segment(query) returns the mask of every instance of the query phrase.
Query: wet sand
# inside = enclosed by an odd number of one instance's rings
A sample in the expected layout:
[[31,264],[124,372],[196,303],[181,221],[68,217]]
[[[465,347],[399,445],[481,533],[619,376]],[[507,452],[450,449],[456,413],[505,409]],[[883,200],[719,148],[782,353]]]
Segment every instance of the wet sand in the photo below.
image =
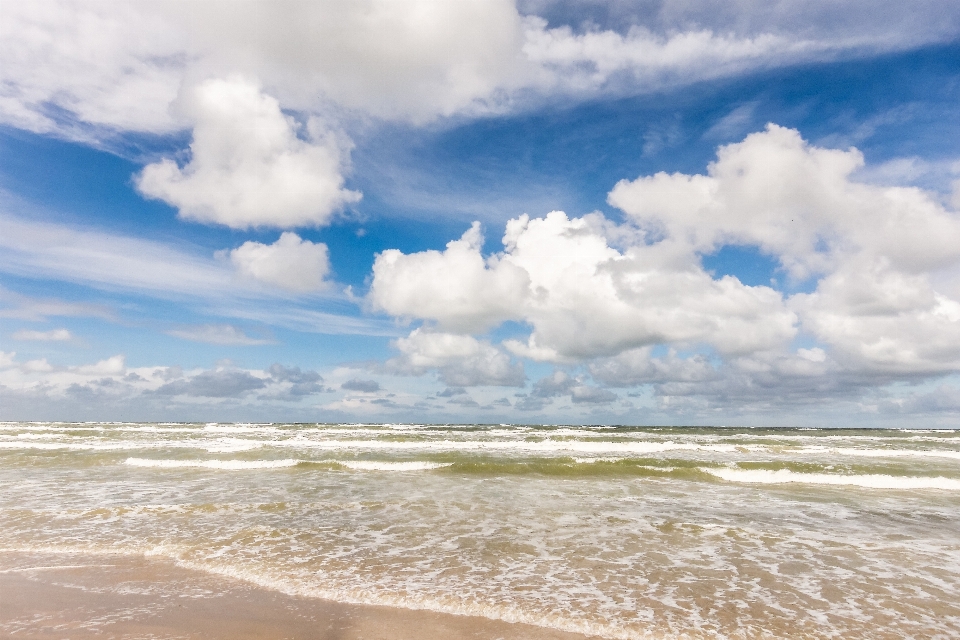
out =
[[177,566],[165,559],[103,555],[0,553],[0,637],[58,640],[113,639],[350,640],[456,640],[461,639],[584,640],[586,636],[537,627],[481,618],[377,606],[357,605],[286,595],[249,584]]

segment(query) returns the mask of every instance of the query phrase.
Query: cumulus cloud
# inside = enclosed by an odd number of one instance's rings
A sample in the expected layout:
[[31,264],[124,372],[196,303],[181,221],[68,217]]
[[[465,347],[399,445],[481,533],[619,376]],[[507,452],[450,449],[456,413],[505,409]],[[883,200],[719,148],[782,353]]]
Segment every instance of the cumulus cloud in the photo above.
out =
[[805,142],[797,131],[769,124],[765,131],[749,135],[743,142],[720,147],[717,160],[709,165],[707,175],[657,174],[619,182],[609,194],[608,202],[636,219],[640,224],[663,230],[671,241],[705,253],[722,244],[754,245],[778,259],[798,279],[830,271],[854,251],[892,261],[897,267],[916,272],[947,266],[960,255],[960,223],[926,192],[916,188],[877,187],[852,181],[851,174],[865,163],[860,151],[817,148]]
[[471,336],[438,332],[417,328],[405,338],[398,339],[392,344],[400,352],[400,356],[386,362],[386,371],[402,375],[421,375],[431,370],[436,370],[441,381],[450,387],[491,386],[524,386],[525,376],[522,364],[512,360],[510,356],[487,342],[481,341]]
[[72,334],[66,329],[57,329],[48,331],[24,330],[26,329],[15,332],[12,337],[16,340],[27,341],[67,341],[72,339]]
[[956,415],[960,414],[960,387],[949,385],[941,385],[931,391],[918,393],[904,397],[885,398],[877,408],[885,413],[906,414],[949,414]]
[[407,255],[395,249],[384,251],[376,257],[369,299],[374,308],[398,316],[410,316],[436,320],[442,329],[466,332],[485,329],[512,318],[519,318],[518,311],[529,292],[529,277],[523,270],[510,263],[501,263],[497,256],[484,259],[481,253],[483,239],[478,221],[457,240],[449,242],[443,252],[433,250]]
[[[508,320],[519,320],[532,327],[528,339],[503,342],[514,355],[546,361],[586,363],[594,378],[612,386],[653,385],[660,392],[691,398],[697,389],[715,398],[744,397],[777,387],[802,395],[811,389],[850,390],[906,377],[938,375],[960,370],[960,215],[920,188],[863,184],[854,178],[864,161],[859,151],[821,148],[808,143],[795,131],[772,125],[738,143],[722,146],[705,175],[658,174],[616,184],[608,200],[627,214],[627,223],[617,226],[596,213],[576,219],[555,211],[542,218],[519,217],[507,223],[502,252],[484,258],[476,226],[442,252],[383,252],[375,263],[370,298],[375,308],[461,330],[486,330]],[[728,245],[752,246],[777,261],[796,281],[807,280],[809,291],[788,295],[765,286],[746,286],[733,276],[714,277],[703,269],[701,256]],[[562,391],[564,395],[583,382],[569,378],[540,381],[522,405],[530,409]],[[580,401],[612,397],[583,389]],[[803,348],[790,347],[797,336],[816,342]],[[652,355],[658,344],[667,348],[663,355]]]
[[[325,419],[344,420],[370,419],[388,409],[390,415],[422,420],[424,415],[446,416],[444,405],[424,402],[415,392],[384,396],[350,393],[317,408],[315,396],[332,392],[318,372],[275,364],[264,370],[223,367],[185,371],[178,367],[128,367],[122,355],[79,366],[62,366],[43,360],[18,361],[15,353],[0,352],[0,411],[5,419],[79,419],[122,419],[165,420],[172,414],[183,420],[249,419],[252,413],[264,420],[276,419],[278,411],[296,420],[316,420],[319,408]],[[926,415],[936,424],[952,425],[957,405],[957,380],[949,378],[942,384],[876,386],[876,379],[865,393],[851,395],[851,379],[842,377],[828,356],[811,347],[787,354],[737,359],[717,366],[727,369],[709,380],[675,377],[652,383],[653,393],[642,392],[642,410],[629,406],[629,396],[618,400],[614,391],[594,386],[584,374],[574,376],[564,371],[555,372],[532,385],[539,395],[516,393],[513,408],[559,418],[579,415],[626,422],[666,419],[710,422],[716,418],[716,406],[725,405],[728,415],[763,416],[809,424],[811,408],[823,407],[827,414],[857,420],[857,412],[872,425],[879,419],[901,424],[911,415]],[[494,390],[451,390],[437,395],[444,400],[455,399],[448,407],[483,410],[510,406],[510,401],[492,394]],[[812,368],[801,372],[801,362],[806,362]]]
[[294,397],[300,397],[320,393],[329,392],[333,390],[323,386],[323,378],[318,372],[309,370],[304,371],[299,367],[287,367],[275,362],[268,370],[271,377],[275,382],[284,383],[286,395]]
[[431,0],[375,0],[368,2],[339,1],[319,3],[303,2],[286,3],[282,10],[267,3],[206,2],[188,4],[166,12],[170,21],[183,27],[197,47],[204,48],[207,68],[228,69],[240,67],[277,85],[294,108],[316,107],[318,98],[381,117],[421,121],[459,112],[489,99],[518,75],[518,53],[523,40],[522,20],[511,0],[463,0],[456,2],[435,2]]
[[743,142],[722,147],[705,175],[658,174],[618,183],[609,196],[609,201],[634,218],[639,225],[656,228],[666,237],[660,244],[684,252],[709,252],[724,244],[751,245],[776,258],[794,278],[820,277],[814,293],[793,295],[787,306],[798,314],[801,326],[829,346],[850,367],[906,373],[928,373],[960,368],[960,303],[934,288],[931,274],[960,264],[960,217],[919,188],[881,186],[859,183],[850,176],[864,164],[862,154],[855,149],[841,150],[819,148],[804,142],[798,132],[769,124],[765,131],[749,135]]
[[680,382],[701,383],[717,379],[722,376],[705,356],[699,354],[683,357],[678,356],[675,349],[670,349],[668,353],[661,357],[652,357],[652,347],[644,347],[625,351],[613,357],[596,360],[590,364],[589,369],[593,378],[610,386],[627,387],[653,383]]
[[158,388],[155,393],[159,395],[169,395],[174,396],[181,395],[219,398],[236,397],[253,390],[261,389],[266,386],[264,380],[245,371],[235,370],[216,370],[201,373],[188,379],[182,379],[167,383]]
[[572,388],[577,385],[577,381],[567,373],[563,371],[558,370],[534,383],[531,396],[538,398],[551,398],[569,393]]
[[227,324],[206,324],[175,329],[165,332],[169,335],[192,341],[220,345],[228,345],[247,346],[273,344],[273,340],[251,337],[235,326]]
[[579,385],[571,389],[571,399],[574,404],[607,404],[619,398],[614,392],[594,386],[588,385]]
[[610,358],[597,359],[586,367],[594,379],[609,387],[626,387],[649,386],[652,398],[660,409],[674,415],[707,416],[718,407],[740,414],[776,414],[790,407],[804,406],[804,411],[827,402],[850,402],[883,382],[875,377],[845,370],[820,347],[778,352],[766,352],[722,360],[697,354],[683,356],[672,349],[658,356],[649,348],[631,350]]
[[341,389],[366,393],[373,393],[379,391],[380,387],[379,383],[373,380],[369,380],[351,379],[341,384]]
[[447,404],[457,405],[464,408],[480,408],[480,404],[476,401],[468,396],[455,396],[447,399]]
[[905,272],[897,269],[886,259],[857,256],[823,279],[814,293],[795,295],[791,305],[800,313],[804,327],[824,343],[831,346],[835,356],[851,368],[895,374],[927,374],[960,370],[960,302],[938,292],[934,287],[928,274]]
[[77,372],[86,375],[100,376],[119,375],[123,374],[126,370],[125,359],[125,355],[119,354],[88,365],[82,365],[73,369]]
[[325,278],[329,272],[330,266],[327,246],[322,243],[315,243],[302,239],[293,232],[284,232],[276,242],[270,245],[249,241],[229,253],[230,260],[239,273],[258,281],[291,291],[301,293],[322,290],[326,285]]
[[550,375],[540,379],[533,386],[531,393],[523,399],[519,406],[526,410],[541,410],[549,403],[550,399],[567,395],[574,404],[606,404],[617,399],[617,395],[611,391],[596,386],[585,384],[582,379],[573,377],[563,371],[557,370]]
[[145,196],[162,200],[178,208],[182,217],[199,222],[222,224],[233,228],[314,226],[326,223],[332,214],[345,204],[359,200],[361,194],[343,188],[342,170],[344,151],[335,136],[324,133],[316,122],[307,128],[308,140],[298,137],[299,125],[290,117],[283,114],[276,99],[261,92],[257,84],[238,76],[208,80],[189,90],[179,103],[180,110],[193,124],[190,161],[182,167],[170,159],[147,165],[136,179],[137,187]]
[[[612,354],[647,344],[708,342],[724,353],[739,353],[775,347],[794,337],[796,316],[784,306],[780,294],[767,287],[747,287],[731,276],[714,281],[693,256],[677,256],[656,246],[639,245],[622,253],[609,245],[604,220],[598,216],[570,219],[561,211],[534,220],[525,215],[509,222],[503,240],[506,251],[484,261],[479,242],[448,245],[447,251],[404,255],[397,251],[385,252],[376,259],[370,297],[375,305],[392,313],[435,320],[442,327],[490,326],[511,319],[523,319],[534,327],[527,342],[511,340],[504,345],[518,356],[550,361],[574,360]],[[418,295],[425,290],[442,298],[440,304],[422,304]],[[505,283],[499,295],[491,296],[492,283]]]

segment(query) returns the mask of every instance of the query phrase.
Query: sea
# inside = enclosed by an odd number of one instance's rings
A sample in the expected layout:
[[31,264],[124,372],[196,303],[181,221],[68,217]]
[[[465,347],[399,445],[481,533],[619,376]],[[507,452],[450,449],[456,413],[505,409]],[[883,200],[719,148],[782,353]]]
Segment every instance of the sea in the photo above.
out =
[[0,422],[0,551],[159,556],[186,567],[301,596],[479,616],[613,638],[960,638],[960,430],[697,428],[532,425],[68,423]]

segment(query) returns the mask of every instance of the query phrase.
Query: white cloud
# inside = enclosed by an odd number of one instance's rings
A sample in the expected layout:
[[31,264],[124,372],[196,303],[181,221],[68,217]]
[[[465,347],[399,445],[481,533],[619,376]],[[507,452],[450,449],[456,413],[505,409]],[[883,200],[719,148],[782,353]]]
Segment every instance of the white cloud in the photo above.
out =
[[549,82],[562,90],[592,92],[603,89],[636,92],[638,85],[647,91],[668,85],[728,75],[751,68],[771,66],[793,60],[813,57],[835,49],[837,44],[829,41],[812,41],[767,33],[749,37],[716,34],[708,29],[679,32],[668,35],[653,33],[647,28],[634,26],[624,35],[611,30],[576,33],[567,25],[549,29],[545,20],[530,17],[526,23],[526,39],[523,50],[526,57],[549,73]]
[[241,274],[267,284],[274,285],[293,292],[304,293],[321,290],[326,286],[325,278],[330,268],[327,245],[320,243],[312,243],[291,232],[284,232],[276,242],[270,245],[249,241],[231,251],[229,255],[232,263]]
[[235,326],[227,324],[208,324],[181,328],[167,331],[168,335],[192,341],[220,345],[253,346],[257,345],[274,344],[273,340],[251,337]]
[[233,228],[314,226],[325,224],[333,213],[345,204],[357,201],[361,194],[343,188],[343,152],[335,136],[311,129],[309,140],[299,139],[297,122],[282,113],[277,100],[261,92],[256,84],[237,76],[226,79],[208,80],[188,92],[179,107],[194,124],[190,161],[182,168],[170,159],[147,165],[137,178],[137,187],[145,196],[163,200],[178,208],[182,217],[200,222],[222,224]]
[[290,2],[281,7],[268,3],[203,2],[163,7],[166,17],[189,33],[197,49],[205,52],[204,67],[219,72],[240,70],[262,78],[281,93],[285,104],[306,111],[317,107],[318,101],[327,101],[381,117],[422,121],[459,112],[491,99],[518,74],[519,50],[523,40],[521,19],[511,0],[460,0],[451,3],[428,0],[372,0],[368,1]]
[[152,132],[170,131],[186,124],[168,110],[182,83],[237,73],[260,79],[286,108],[313,113],[328,112],[330,105],[383,118],[423,123],[439,116],[509,109],[559,93],[594,97],[599,92],[637,93],[794,62],[909,48],[954,37],[960,29],[958,10],[941,2],[888,3],[879,11],[875,3],[779,2],[762,10],[754,3],[665,2],[636,12],[615,3],[602,10],[625,16],[618,23],[575,31],[565,24],[551,27],[538,15],[522,16],[511,0],[389,0],[267,3],[221,1],[197,2],[92,2],[44,1],[5,3],[0,35],[0,66],[4,73],[0,118],[14,126],[83,138],[85,126]]
[[914,274],[897,270],[887,260],[853,259],[823,279],[814,293],[795,295],[790,305],[799,313],[804,327],[825,344],[830,345],[835,356],[849,368],[895,374],[934,374],[960,370],[960,302],[936,291],[927,274]]
[[494,326],[508,319],[519,318],[519,310],[529,290],[529,277],[523,270],[510,263],[501,263],[496,256],[485,260],[481,255],[482,239],[479,223],[475,223],[460,239],[449,242],[444,252],[428,251],[407,255],[392,249],[383,252],[376,257],[369,299],[374,308],[398,316],[409,316],[436,320],[441,328],[456,331],[475,331]]
[[400,356],[386,362],[386,371],[402,375],[421,375],[430,370],[437,370],[441,381],[449,387],[484,386],[523,386],[525,379],[523,366],[489,343],[478,340],[472,336],[435,332],[420,328],[413,331],[405,338],[399,338],[392,344],[400,352]]
[[619,182],[609,194],[608,201],[636,219],[640,224],[663,229],[671,242],[685,244],[697,251],[709,252],[721,244],[754,244],[775,257],[798,278],[835,269],[843,257],[856,251],[886,258],[898,267],[915,272],[946,266],[960,257],[960,222],[929,194],[917,188],[878,187],[853,181],[850,175],[864,164],[862,154],[854,148],[846,151],[814,147],[805,142],[797,131],[769,124],[765,131],[749,135],[744,141],[719,148],[717,160],[709,165],[707,175],[657,174]]
[[533,15],[524,20],[524,60],[536,64],[538,80],[554,91],[594,95],[598,92],[636,93],[804,61],[831,59],[850,54],[910,48],[924,42],[946,41],[955,37],[960,25],[957,9],[944,12],[942,3],[927,2],[908,12],[892,1],[879,11],[875,2],[778,2],[765,6],[752,2],[717,3],[665,0],[651,5],[634,3],[599,3],[601,13],[614,14],[620,11],[633,14],[611,28],[599,29],[588,17],[578,31],[568,24],[549,28],[545,19]]
[[[483,261],[479,241],[451,243],[446,252],[424,252],[407,256],[395,251],[382,253],[374,268],[371,298],[375,305],[396,315],[435,319],[441,326],[484,327],[509,319],[522,319],[534,327],[528,342],[508,341],[504,344],[517,355],[541,360],[564,361],[607,355],[648,344],[708,342],[723,353],[738,353],[777,347],[794,336],[795,315],[784,307],[780,294],[767,287],[747,287],[732,277],[714,280],[701,268],[693,254],[678,256],[654,246],[636,246],[623,253],[609,246],[605,233],[612,226],[599,216],[570,219],[563,212],[554,212],[536,220],[525,216],[509,221],[504,239],[505,253]],[[440,300],[431,305],[417,296],[424,291]]]
[[[725,243],[754,245],[775,258],[796,277],[823,276],[814,293],[793,295],[787,306],[798,314],[802,327],[834,350],[847,367],[880,372],[925,373],[954,370],[960,366],[960,304],[949,296],[951,285],[944,271],[960,265],[960,215],[943,207],[933,195],[918,188],[881,186],[857,182],[850,176],[863,166],[863,157],[855,148],[846,151],[818,148],[804,142],[798,132],[770,124],[765,131],[748,136],[743,142],[722,147],[706,175],[658,174],[618,183],[609,196],[609,201],[633,217],[640,225],[658,229],[666,236],[660,244],[688,252],[709,252]],[[940,273],[944,291],[935,289],[931,274]]]
[[16,340],[27,341],[67,341],[73,339],[71,333],[66,329],[57,329],[48,331],[21,330],[14,333],[12,337]]
[[120,375],[126,372],[125,357],[121,354],[113,356],[89,365],[82,365],[71,369],[77,373],[88,376],[99,376]]
[[[718,377],[739,375],[741,392],[758,376],[802,378],[843,375],[861,380],[934,375],[960,370],[960,301],[954,297],[960,282],[960,215],[920,188],[867,185],[851,178],[864,161],[856,149],[841,151],[810,146],[794,131],[772,125],[739,143],[721,147],[706,175],[658,174],[616,184],[608,199],[628,214],[630,223],[617,227],[597,214],[572,219],[560,211],[534,220],[525,215],[507,222],[503,253],[483,259],[477,226],[442,252],[383,252],[375,265],[370,297],[374,305],[395,315],[423,319],[463,330],[486,330],[506,320],[520,320],[533,328],[526,341],[508,340],[503,345],[518,356],[557,362],[589,362],[594,376],[611,384],[722,385]],[[786,297],[768,287],[748,287],[732,276],[714,278],[704,271],[699,256],[727,244],[752,245],[776,259],[797,278],[818,277],[815,291]],[[687,350],[708,347],[723,359],[719,369],[702,356],[650,358],[654,344]],[[802,331],[819,344],[790,353],[790,341]]]
[[186,62],[184,35],[175,26],[143,9],[142,5],[119,2],[4,2],[0,27],[0,66],[3,77],[3,89],[0,93],[0,120],[10,125],[36,132],[56,132],[83,139],[95,134],[84,130],[84,125],[112,130],[127,130],[160,133],[173,131],[181,126],[169,115],[168,106],[177,95]]
[[533,295],[527,302],[524,319],[535,327],[526,345],[510,342],[506,345],[517,352],[547,359],[579,359],[611,354],[644,345],[663,343],[694,344],[706,341],[722,352],[731,354],[773,348],[794,336],[794,315],[784,308],[780,295],[768,287],[747,287],[734,278],[712,279],[697,262],[656,245],[635,245],[622,253],[609,246],[598,218],[569,219],[562,212],[554,212],[542,219],[520,218],[509,222],[504,240],[508,260],[525,269],[531,277]]

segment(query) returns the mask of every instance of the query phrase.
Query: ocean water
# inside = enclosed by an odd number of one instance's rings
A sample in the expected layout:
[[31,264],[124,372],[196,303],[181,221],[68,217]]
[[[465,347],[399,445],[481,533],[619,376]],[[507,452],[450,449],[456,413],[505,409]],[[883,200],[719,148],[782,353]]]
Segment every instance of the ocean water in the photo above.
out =
[[823,430],[430,425],[0,423],[0,550],[164,556],[186,567],[239,578],[291,594],[482,616],[616,638],[960,638],[960,430]]

